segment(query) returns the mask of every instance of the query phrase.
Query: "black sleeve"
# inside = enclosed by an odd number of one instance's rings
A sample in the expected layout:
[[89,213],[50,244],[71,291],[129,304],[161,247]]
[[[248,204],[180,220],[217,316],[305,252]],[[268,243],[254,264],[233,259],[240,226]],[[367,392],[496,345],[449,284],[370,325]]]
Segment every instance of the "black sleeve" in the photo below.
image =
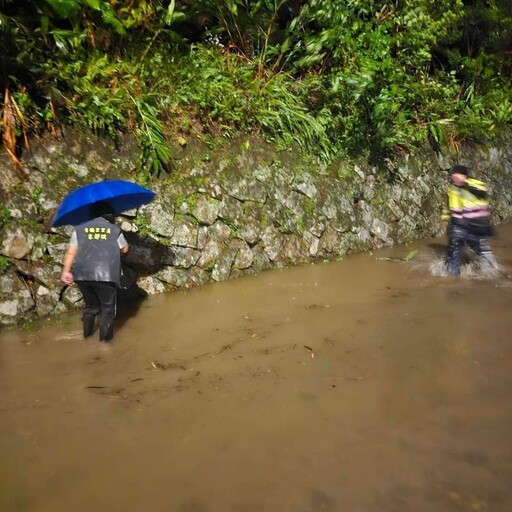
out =
[[488,193],[487,195],[487,191],[476,188],[469,185],[468,186],[467,182],[462,186],[468,191],[475,196],[480,199],[487,199]]

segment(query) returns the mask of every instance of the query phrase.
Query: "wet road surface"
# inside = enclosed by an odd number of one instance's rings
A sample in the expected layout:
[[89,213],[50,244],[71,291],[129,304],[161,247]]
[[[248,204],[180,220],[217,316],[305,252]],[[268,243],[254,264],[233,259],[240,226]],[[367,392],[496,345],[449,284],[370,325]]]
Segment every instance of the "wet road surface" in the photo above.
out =
[[[502,226],[492,246],[504,270],[494,279],[434,278],[428,270],[445,240],[434,240],[346,258],[339,262],[275,271],[186,292],[150,297],[120,317],[112,346],[81,340],[79,314],[66,315],[60,323],[33,331],[0,331],[0,511],[5,512],[261,512],[377,512],[512,511],[512,503],[512,263],[512,225]],[[402,257],[417,248],[420,254],[408,264],[379,260],[375,257]]]

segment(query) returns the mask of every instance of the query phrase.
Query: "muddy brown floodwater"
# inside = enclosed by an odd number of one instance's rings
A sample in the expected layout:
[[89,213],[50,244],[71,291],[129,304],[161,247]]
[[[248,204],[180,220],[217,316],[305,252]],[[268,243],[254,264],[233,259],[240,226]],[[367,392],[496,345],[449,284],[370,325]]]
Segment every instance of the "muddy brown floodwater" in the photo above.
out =
[[[60,325],[44,326],[35,332],[7,331],[0,332],[0,512],[377,512],[512,511],[512,258],[512,225],[501,226],[493,245],[504,271],[494,279],[433,278],[427,269],[440,252],[444,239],[391,248],[372,254],[350,256],[339,262],[269,272],[192,291],[151,297],[121,315],[112,346],[81,340],[79,314],[67,315]],[[375,257],[403,257],[416,248],[420,254],[408,264],[379,260]]]

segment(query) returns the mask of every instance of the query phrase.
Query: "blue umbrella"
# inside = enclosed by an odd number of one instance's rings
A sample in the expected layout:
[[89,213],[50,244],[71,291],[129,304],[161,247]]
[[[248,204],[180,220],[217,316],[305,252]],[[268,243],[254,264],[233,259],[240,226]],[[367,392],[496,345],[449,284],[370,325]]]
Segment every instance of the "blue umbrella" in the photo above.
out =
[[68,194],[63,200],[53,218],[51,226],[77,225],[90,220],[90,207],[93,203],[102,202],[108,203],[112,208],[114,213],[119,213],[151,202],[154,198],[156,194],[152,191],[132,182],[121,180],[107,180],[86,185]]

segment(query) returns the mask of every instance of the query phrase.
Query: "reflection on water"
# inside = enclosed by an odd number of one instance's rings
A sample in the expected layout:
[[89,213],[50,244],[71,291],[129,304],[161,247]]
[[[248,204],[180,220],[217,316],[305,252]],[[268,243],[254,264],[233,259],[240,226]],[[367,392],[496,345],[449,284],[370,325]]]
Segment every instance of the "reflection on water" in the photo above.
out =
[[433,278],[429,267],[443,255],[439,239],[412,245],[420,254],[406,264],[375,257],[403,258],[412,247],[389,248],[376,254],[348,257],[342,262],[276,271],[192,291],[149,298],[120,318],[112,346],[81,340],[79,314],[66,316],[64,324],[31,332],[1,332],[0,345],[0,511],[29,511],[271,512],[340,511],[355,512],[512,511],[512,411],[510,407],[512,340],[510,333],[512,226],[503,226],[492,247],[503,268],[491,279]]

